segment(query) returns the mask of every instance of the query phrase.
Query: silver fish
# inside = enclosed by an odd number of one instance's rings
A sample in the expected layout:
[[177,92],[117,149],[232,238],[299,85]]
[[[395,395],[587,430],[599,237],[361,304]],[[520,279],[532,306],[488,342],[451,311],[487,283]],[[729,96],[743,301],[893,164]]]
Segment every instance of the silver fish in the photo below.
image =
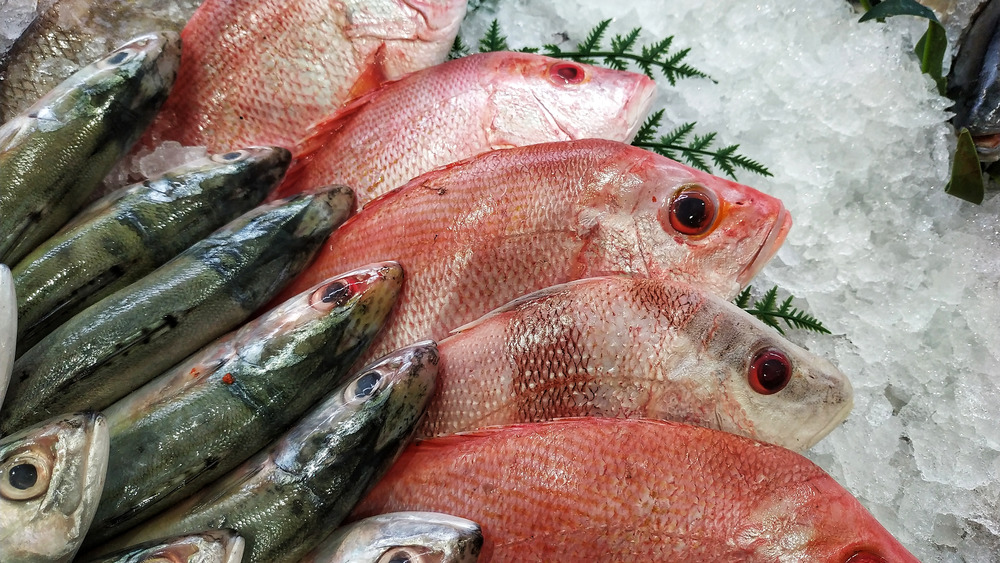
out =
[[323,533],[336,527],[390,466],[408,442],[433,390],[438,361],[436,345],[428,340],[399,350],[358,371],[355,377],[336,390],[273,445],[265,449],[228,474],[157,517],[119,537],[103,549],[122,543],[191,532],[222,525],[238,531],[247,541],[245,560],[249,563],[295,562],[321,541]]
[[139,37],[72,75],[29,108],[0,127],[0,262],[14,264],[59,229],[86,202],[103,178],[132,145],[150,122],[165,99],[174,81],[180,59],[180,41],[177,33],[163,32]]
[[199,159],[172,169],[160,176],[115,193],[91,206],[56,235],[46,241],[13,268],[18,298],[18,353],[22,353],[51,331],[93,303],[139,279],[222,226],[258,205],[283,176],[290,162],[290,154],[286,149],[274,147],[251,147]]
[[319,546],[303,558],[299,563],[384,563],[393,562],[424,563],[475,563],[479,558],[483,543],[483,534],[479,525],[464,518],[433,512],[396,512],[369,517],[337,529]]
[[245,542],[243,538],[231,530],[214,530],[201,533],[150,541],[124,549],[109,555],[90,560],[86,563],[241,563],[245,546]]
[[179,32],[202,0],[101,0],[99,6],[91,0],[50,0],[38,3],[40,11],[4,57],[0,54],[0,123],[9,120],[73,73],[133,37],[155,30]]
[[11,373],[15,354],[17,327],[17,306],[13,279],[10,270],[4,265],[0,263],[0,407],[3,404]]
[[108,428],[104,416],[95,412],[55,418],[0,440],[0,559],[6,563],[69,562],[79,547],[94,515],[103,487],[109,452]]

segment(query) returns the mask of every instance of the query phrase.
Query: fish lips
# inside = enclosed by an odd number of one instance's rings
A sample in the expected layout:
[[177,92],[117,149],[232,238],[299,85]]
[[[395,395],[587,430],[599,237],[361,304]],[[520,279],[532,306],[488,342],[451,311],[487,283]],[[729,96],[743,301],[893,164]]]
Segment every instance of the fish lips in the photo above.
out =
[[746,286],[763,268],[775,255],[787,236],[792,224],[791,216],[782,205],[764,241],[753,258],[737,277],[737,282],[741,288]]

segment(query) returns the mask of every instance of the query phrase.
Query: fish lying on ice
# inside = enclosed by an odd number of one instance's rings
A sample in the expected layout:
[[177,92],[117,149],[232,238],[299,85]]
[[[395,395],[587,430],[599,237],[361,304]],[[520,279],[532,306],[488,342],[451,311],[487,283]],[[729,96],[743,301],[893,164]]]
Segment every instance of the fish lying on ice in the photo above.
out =
[[272,147],[253,147],[198,159],[106,197],[75,217],[72,223],[26,256],[13,270],[18,297],[19,338],[18,349],[21,353],[74,315],[106,296],[138,280],[192,245],[259,204],[284,175],[291,158],[287,149]]
[[396,510],[437,510],[478,522],[493,550],[492,563],[535,561],[737,561],[746,562],[803,561],[829,563],[918,563],[850,494],[813,463],[792,451],[718,431],[657,420],[579,418],[490,429],[423,441],[410,446],[382,480],[351,514],[353,519]]
[[498,150],[432,171],[373,201],[335,231],[316,260],[283,294],[292,295],[331,275],[376,261],[395,260],[402,265],[408,278],[396,312],[369,354],[374,357],[422,338],[441,339],[452,329],[467,323],[525,293],[580,278],[616,274],[669,278],[696,284],[731,299],[777,251],[792,222],[780,201],[750,188],[693,169],[656,154],[619,142],[589,139]]
[[163,32],[140,36],[72,75],[22,113],[0,126],[0,263],[14,264],[58,230],[87,200],[106,174],[134,143],[162,105],[174,80],[180,59],[180,45],[177,33]]
[[382,476],[409,441],[433,391],[438,358],[434,342],[421,342],[396,351],[358,371],[355,377],[336,390],[276,442],[239,467],[157,517],[113,540],[114,544],[200,530],[220,521],[242,534],[247,542],[245,563],[278,563],[298,561],[340,523],[360,498]]
[[630,142],[652,104],[656,84],[645,75],[603,68],[527,53],[493,52],[471,55],[407,75],[356,100],[310,129],[310,135],[295,148],[296,166],[273,197],[281,197],[331,183],[350,185],[357,194],[359,206],[415,177],[437,167],[495,149],[572,139],[599,138]]
[[77,551],[90,524],[102,492],[108,461],[108,427],[102,414],[86,413],[58,417],[0,439],[0,560],[14,563],[70,562]]
[[231,530],[214,530],[200,533],[146,542],[96,559],[89,560],[85,563],[241,563],[246,543],[243,538]]
[[418,432],[420,439],[490,426],[577,416],[602,416],[672,420],[727,431],[801,451],[812,446],[847,418],[854,401],[848,378],[828,362],[796,346],[740,308],[692,285],[643,278],[605,277],[574,281],[524,296],[457,331],[439,343],[441,359],[437,391]]
[[156,379],[106,409],[111,435],[111,455],[116,459],[142,459],[142,463],[116,465],[109,470],[104,494],[86,543],[92,546],[144,521],[220,477],[269,444],[347,376],[353,363],[367,348],[387,318],[402,286],[402,271],[395,263],[383,263],[352,271],[321,283],[212,343]]
[[207,146],[210,151],[221,152],[231,146],[276,145],[291,148],[310,125],[333,111],[350,98],[362,94],[382,81],[442,62],[448,54],[465,13],[466,0],[345,0],[339,3],[322,0],[263,0],[252,2],[234,2],[230,0],[205,0],[181,33],[185,47],[176,87],[142,144],[150,148],[168,139],[189,146]]
[[0,412],[0,430],[8,432],[55,413],[83,409],[101,409],[152,379],[209,342],[236,327],[272,297],[311,260],[324,239],[348,215],[354,197],[348,188],[339,187],[254,208],[194,245],[147,276],[92,305],[58,328],[16,360],[6,404]]
[[13,278],[7,266],[0,264],[0,408],[2,408],[6,392],[12,371],[15,355],[17,328],[17,304]]
[[482,532],[478,524],[468,520],[444,514],[429,512],[397,512],[386,514],[376,515],[339,528],[317,548],[301,559],[300,563],[465,563],[476,563],[479,559],[483,542]]
[[15,43],[6,56],[0,52],[0,123],[6,122],[25,109],[73,73],[134,37],[156,30],[179,33],[201,0],[101,0],[99,5],[92,0],[40,0],[37,5],[42,10]]

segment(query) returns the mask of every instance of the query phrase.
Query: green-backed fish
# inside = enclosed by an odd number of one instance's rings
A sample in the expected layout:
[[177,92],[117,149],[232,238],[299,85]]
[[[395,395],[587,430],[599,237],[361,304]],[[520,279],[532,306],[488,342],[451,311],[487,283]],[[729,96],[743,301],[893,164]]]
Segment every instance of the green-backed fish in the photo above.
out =
[[212,234],[140,280],[104,298],[63,324],[16,360],[5,405],[0,412],[0,432],[15,430],[56,413],[84,409],[101,409],[144,384],[207,343],[233,329],[276,294],[288,280],[305,267],[334,227],[346,218],[353,204],[353,193],[346,187],[335,187],[311,197],[291,198],[252,210]]
[[104,416],[92,412],[58,417],[0,440],[0,559],[6,563],[70,562],[79,547],[94,515],[103,487],[109,452],[108,428]]
[[220,227],[258,205],[282,178],[290,162],[290,151],[275,147],[252,147],[202,158],[170,170],[162,175],[114,193],[93,205],[64,230],[48,240],[21,261],[13,270],[18,299],[18,351],[22,353],[55,328],[93,303],[139,279]]
[[89,560],[88,563],[240,563],[244,552],[245,542],[242,537],[230,530],[223,529],[145,542],[96,559]]
[[387,318],[402,288],[402,269],[394,262],[385,262],[350,272],[326,281],[289,300],[236,331],[222,337],[145,386],[105,409],[111,430],[111,448],[113,459],[141,459],[143,463],[117,464],[110,469],[104,496],[87,540],[88,545],[104,541],[158,513],[225,474],[274,440],[348,375],[352,364],[367,348]]
[[13,280],[10,270],[4,265],[0,263],[0,407],[2,407],[14,360],[17,328],[17,314],[16,299]]
[[408,512],[397,512],[372,516],[337,529],[313,551],[306,555],[299,563],[477,563],[484,541],[480,525],[466,519],[441,513],[412,511]]
[[138,37],[71,76],[29,108],[0,127],[0,262],[14,264],[59,229],[88,199],[106,174],[134,143],[154,117],[173,85],[180,59],[180,41],[177,32],[159,32]]
[[335,528],[364,494],[382,476],[412,436],[416,422],[424,412],[437,372],[438,356],[435,343],[426,340],[394,352],[364,368],[321,403],[274,444],[260,452],[233,471],[153,519],[114,540],[116,544],[196,531],[221,524],[237,531],[247,540],[246,563],[296,562],[323,539],[323,534]]

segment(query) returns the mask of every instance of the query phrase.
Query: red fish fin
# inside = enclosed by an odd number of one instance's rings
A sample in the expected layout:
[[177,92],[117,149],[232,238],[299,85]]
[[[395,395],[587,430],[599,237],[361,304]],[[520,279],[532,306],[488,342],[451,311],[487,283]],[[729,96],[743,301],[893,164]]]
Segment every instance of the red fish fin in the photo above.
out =
[[354,99],[364,95],[375,89],[384,82],[388,80],[387,74],[385,70],[386,47],[383,43],[375,52],[370,55],[363,65],[364,69],[349,91],[348,100]]

